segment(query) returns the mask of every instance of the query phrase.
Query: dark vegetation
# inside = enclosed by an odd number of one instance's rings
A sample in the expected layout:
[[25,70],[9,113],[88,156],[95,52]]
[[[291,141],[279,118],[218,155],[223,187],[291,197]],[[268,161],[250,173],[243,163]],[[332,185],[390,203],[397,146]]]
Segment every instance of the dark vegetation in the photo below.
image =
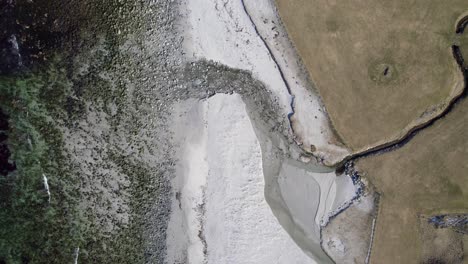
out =
[[456,33],[459,34],[463,34],[465,29],[468,24],[468,16],[466,16],[462,18],[457,24],[456,29]]
[[3,113],[2,109],[0,109],[0,176],[7,176],[9,172],[15,171],[16,167],[10,160],[10,154],[11,154],[7,144],[7,140],[8,136],[7,137],[8,127],[8,117],[7,115]]
[[13,10],[13,6],[9,4],[7,0],[0,0],[0,63],[0,74],[10,73],[15,71],[19,68],[18,61],[19,55],[17,51],[15,51],[14,42],[15,39],[12,38],[12,34],[14,34],[15,24],[14,14]]
[[[51,5],[54,1],[11,1],[1,0],[0,4],[1,8],[0,55],[0,139],[0,263],[52,263],[71,263],[74,249],[80,242],[80,220],[76,207],[78,198],[74,189],[73,179],[67,167],[67,160],[62,151],[63,141],[61,133],[56,127],[55,121],[58,113],[62,111],[65,94],[64,86],[60,79],[64,75],[62,71],[52,68],[48,62],[55,56],[53,51],[59,47],[66,34],[62,31],[55,31],[52,24],[60,21]],[[53,196],[50,201],[43,181],[45,174],[49,179],[50,190]]]
[[[80,238],[79,216],[75,209],[77,201],[75,186],[66,165],[67,161],[62,152],[62,134],[57,130],[48,110],[44,99],[48,97],[47,90],[43,84],[51,80],[44,79],[54,75],[50,70],[48,75],[41,77],[31,75],[18,77],[1,77],[0,82],[0,105],[8,116],[7,145],[11,153],[10,159],[16,163],[16,169],[0,177],[0,258],[7,263],[50,263],[50,259],[54,259],[58,263],[71,263],[73,249],[79,244]],[[50,190],[53,196],[49,205],[48,197],[44,184],[43,175],[49,175]]]
[[447,264],[446,262],[440,259],[436,258],[433,258],[429,259],[423,262],[423,264]]
[[[0,263],[72,263],[75,249],[79,247],[95,246],[94,230],[83,230],[85,219],[78,210],[79,196],[79,175],[73,174],[69,158],[63,149],[64,139],[58,126],[72,126],[74,120],[78,119],[84,110],[83,105],[84,96],[88,93],[95,94],[103,91],[91,76],[82,80],[72,80],[74,70],[73,61],[77,53],[96,44],[98,34],[105,36],[109,55],[101,61],[101,67],[110,67],[117,52],[117,43],[124,38],[129,25],[138,27],[135,17],[130,15],[137,2],[129,1],[94,1],[18,0],[14,1],[0,0]],[[79,259],[85,263],[100,262],[105,263],[107,259],[91,256],[87,259],[86,254]],[[44,176],[48,177],[51,195],[50,204],[43,180]],[[127,27],[122,26],[119,21],[126,17]],[[96,88],[89,92],[90,87]],[[80,252],[87,253],[83,248]]]

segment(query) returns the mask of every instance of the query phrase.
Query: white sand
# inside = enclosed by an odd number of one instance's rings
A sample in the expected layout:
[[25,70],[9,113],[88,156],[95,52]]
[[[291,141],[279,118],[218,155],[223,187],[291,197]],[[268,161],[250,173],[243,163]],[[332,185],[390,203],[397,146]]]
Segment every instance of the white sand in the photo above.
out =
[[215,61],[226,65],[230,67],[251,71],[254,77],[266,84],[278,101],[284,112],[285,117],[293,111],[290,106],[292,98],[289,94],[276,66],[270,56],[268,51],[262,41],[255,33],[253,26],[243,8],[240,0],[229,1],[217,0],[183,0],[187,17],[187,29],[184,45],[188,56],[193,59],[206,59]]
[[277,180],[280,193],[285,205],[280,210],[291,216],[291,219],[282,222],[287,230],[301,230],[291,232],[294,239],[320,263],[325,263],[327,260],[321,247],[320,232],[321,226],[325,225],[329,221],[329,217],[334,215],[335,211],[349,202],[355,195],[355,189],[349,177],[342,175],[336,176],[334,172],[324,173],[318,173],[302,167],[295,161],[287,160],[282,163]]
[[[192,101],[180,103],[175,110],[179,117],[175,122],[176,140],[181,143],[181,159],[178,163],[178,176],[173,180],[174,195],[173,210],[168,231],[168,263],[315,263],[312,258],[319,263],[332,263],[320,245],[320,228],[334,212],[350,201],[356,192],[348,176],[337,177],[331,170],[313,172],[297,162],[273,156],[277,155],[269,151],[275,139],[266,144],[262,143],[263,154],[246,113],[244,105],[239,96],[217,95],[202,103]],[[337,145],[319,96],[313,91],[296,53],[279,21],[275,8],[270,0],[245,0],[247,14],[240,0],[182,0],[182,11],[185,21],[182,26],[185,34],[184,46],[188,60],[208,59],[236,68],[251,71],[254,77],[262,81],[275,97],[285,118],[292,112],[291,103],[294,95],[295,113],[290,120],[296,140],[305,149],[324,159],[325,164],[333,164],[348,154],[348,150]],[[284,75],[285,83],[273,58],[275,58]],[[254,23],[261,36],[256,33]]]
[[[186,9],[187,25],[185,47],[190,58],[195,59],[203,58],[216,61],[232,67],[251,71],[256,78],[263,82],[277,98],[284,111],[285,116],[292,112],[291,101],[294,97],[294,109],[295,113],[291,118],[291,125],[295,133],[297,142],[307,151],[312,151],[311,144],[315,149],[314,154],[324,159],[325,164],[333,164],[339,161],[349,154],[349,150],[337,145],[324,108],[321,103],[319,96],[315,93],[307,79],[308,74],[302,65],[293,46],[289,40],[286,31],[281,23],[272,0],[244,0],[248,14],[245,11],[240,0],[223,1],[219,0],[184,0]],[[290,94],[277,66],[272,57],[273,55],[282,71],[290,90]],[[260,38],[255,31],[255,26],[261,36]]]
[[203,189],[206,184],[206,176],[208,173],[209,167],[206,160],[206,154],[207,136],[204,124],[205,116],[206,112],[203,105],[194,100],[191,100],[179,105],[179,108],[175,109],[173,116],[180,116],[176,119],[175,126],[175,131],[177,139],[181,144],[180,155],[182,156],[180,161],[177,165],[177,177],[172,181],[174,194],[171,218],[168,229],[168,240],[167,240],[168,252],[167,263],[185,263],[184,259],[188,259],[192,263],[203,263],[204,259],[203,250],[204,246],[202,242],[198,237],[198,233],[202,226],[203,214],[198,211],[197,207],[204,203]]
[[[177,116],[175,125],[176,137],[182,143],[180,147],[181,159],[178,163],[177,176],[173,181],[174,197],[171,219],[169,224],[167,245],[168,249],[167,263],[199,263],[234,264],[238,263],[267,264],[271,263],[288,264],[300,264],[315,263],[294,242],[278,222],[265,200],[264,195],[265,184],[262,168],[262,156],[260,146],[246,112],[244,104],[239,95],[216,95],[205,101],[199,102],[194,101],[182,102],[176,107],[174,116]],[[180,192],[180,207],[175,195]]]
[[292,117],[291,120],[297,142],[300,143],[305,150],[310,151],[313,144],[315,148],[314,154],[323,158],[326,164],[333,164],[343,159],[350,151],[346,148],[336,145],[333,132],[330,125],[326,111],[322,104],[317,92],[313,89],[308,79],[308,74],[303,66],[297,53],[293,45],[289,39],[286,31],[280,19],[273,0],[244,0],[248,12],[256,26],[258,31],[269,47],[281,69],[294,97],[294,109],[295,113]]
[[[349,203],[356,195],[356,190],[350,178],[345,175],[336,176],[335,172],[325,173],[318,173],[299,168],[290,167],[287,174],[283,170],[280,176],[280,187],[283,191],[283,187],[282,183],[288,183],[293,188],[289,191],[284,191],[283,196],[286,200],[291,194],[300,199],[293,199],[293,203],[300,204],[306,203],[303,201],[312,201],[306,198],[313,191],[305,186],[300,186],[307,181],[315,183],[319,190],[319,198],[314,219],[317,227],[325,225],[328,223],[330,217],[334,215],[336,211]],[[296,219],[300,219],[299,214],[292,214]],[[283,166],[292,166],[287,164],[283,164]],[[294,189],[296,190],[294,194],[292,194]]]

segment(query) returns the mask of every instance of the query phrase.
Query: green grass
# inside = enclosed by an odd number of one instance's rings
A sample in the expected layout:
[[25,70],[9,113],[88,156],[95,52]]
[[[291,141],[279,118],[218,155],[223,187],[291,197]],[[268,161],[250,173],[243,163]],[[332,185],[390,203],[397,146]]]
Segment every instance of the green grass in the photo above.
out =
[[[0,79],[0,106],[9,116],[8,145],[12,154],[11,158],[17,166],[17,170],[4,177],[0,178],[1,197],[0,210],[0,259],[8,263],[20,263],[26,261],[30,263],[59,263],[71,263],[73,256],[73,250],[81,243],[80,218],[76,210],[77,200],[73,178],[66,165],[67,161],[62,152],[62,136],[59,130],[55,128],[54,119],[65,100],[65,93],[59,81],[60,73],[54,70],[49,70],[42,76],[27,75]],[[51,200],[50,204],[44,187],[43,174],[48,177],[51,194]],[[44,83],[50,83],[56,93],[51,97],[47,92],[51,88]],[[46,102],[45,97],[51,100]]]

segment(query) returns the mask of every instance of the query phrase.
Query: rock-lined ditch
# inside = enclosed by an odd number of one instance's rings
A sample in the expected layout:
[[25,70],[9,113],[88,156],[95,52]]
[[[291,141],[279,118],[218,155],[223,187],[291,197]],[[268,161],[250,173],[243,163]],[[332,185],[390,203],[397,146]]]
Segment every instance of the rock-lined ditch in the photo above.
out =
[[444,118],[447,114],[451,112],[454,107],[460,102],[458,101],[465,99],[468,92],[468,66],[465,62],[463,54],[462,54],[459,46],[453,45],[452,50],[453,55],[464,77],[464,87],[461,93],[459,94],[450,101],[445,109],[438,115],[432,119],[425,123],[415,127],[412,129],[410,131],[406,136],[399,140],[394,142],[390,142],[381,146],[376,147],[363,152],[354,154],[346,158],[341,162],[338,165],[339,170],[343,170],[344,167],[347,162],[373,155],[377,155],[382,154],[386,152],[395,150],[401,147],[407,143],[415,136],[421,131],[435,123],[437,121]]

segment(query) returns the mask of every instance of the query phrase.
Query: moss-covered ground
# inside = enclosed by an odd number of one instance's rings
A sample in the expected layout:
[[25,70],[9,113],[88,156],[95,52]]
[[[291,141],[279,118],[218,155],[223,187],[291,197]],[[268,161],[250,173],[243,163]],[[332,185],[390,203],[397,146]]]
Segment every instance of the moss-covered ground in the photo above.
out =
[[[126,83],[119,78],[110,80],[98,75],[104,73],[122,74],[133,66],[119,53],[119,46],[126,41],[129,34],[136,34],[145,29],[139,12],[144,8],[143,1],[59,1],[40,0],[36,1],[16,1],[12,15],[22,54],[24,66],[21,71],[0,77],[0,108],[6,115],[8,130],[1,133],[7,136],[6,144],[10,153],[9,162],[17,168],[6,175],[0,175],[0,263],[72,263],[77,249],[80,248],[80,263],[142,263],[144,258],[142,220],[141,216],[151,201],[145,198],[154,191],[148,183],[153,173],[137,160],[127,159],[120,154],[110,155],[109,162],[115,165],[122,174],[129,175],[132,188],[127,191],[131,194],[129,224],[118,229],[111,235],[103,233],[93,213],[83,210],[82,176],[73,161],[73,156],[65,146],[68,140],[63,132],[68,129],[76,128],[89,112],[88,106],[92,104],[99,105],[97,110],[110,114],[112,105],[117,107],[110,123],[115,130],[122,125],[121,120],[126,118],[126,122],[136,122],[132,128],[137,131],[141,122],[125,113],[128,104]],[[50,202],[44,183],[44,175],[48,178],[51,193]],[[84,65],[90,66],[85,74],[77,74],[78,68]],[[95,57],[88,58],[92,49],[96,49]],[[82,54],[89,54],[84,60]]]

